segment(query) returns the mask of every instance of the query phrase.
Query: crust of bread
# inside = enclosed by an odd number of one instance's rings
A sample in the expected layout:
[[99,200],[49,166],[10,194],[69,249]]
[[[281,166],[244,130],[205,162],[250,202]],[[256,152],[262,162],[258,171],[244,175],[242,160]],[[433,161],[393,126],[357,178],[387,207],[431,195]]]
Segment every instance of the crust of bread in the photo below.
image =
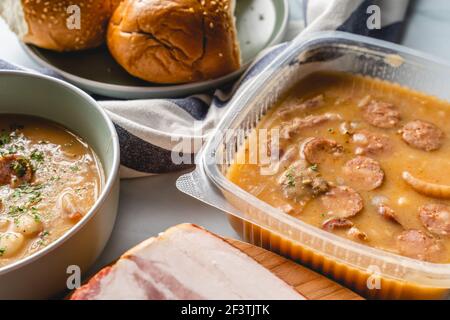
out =
[[[25,20],[28,27],[28,33],[21,37],[24,42],[48,49],[58,51],[71,51],[82,50],[99,46],[105,41],[105,36],[108,22],[114,10],[118,5],[121,0],[61,0],[55,1],[33,0],[17,0],[22,2],[23,11]],[[80,9],[80,28],[71,28],[68,19],[72,16],[73,12],[69,10],[70,6],[78,6]]]
[[131,74],[146,81],[157,83],[185,83],[211,79],[225,75],[240,68],[240,54],[233,12],[234,3],[230,0],[203,1],[195,0],[124,0],[116,10],[110,22],[107,37],[107,43],[111,53],[118,63]]

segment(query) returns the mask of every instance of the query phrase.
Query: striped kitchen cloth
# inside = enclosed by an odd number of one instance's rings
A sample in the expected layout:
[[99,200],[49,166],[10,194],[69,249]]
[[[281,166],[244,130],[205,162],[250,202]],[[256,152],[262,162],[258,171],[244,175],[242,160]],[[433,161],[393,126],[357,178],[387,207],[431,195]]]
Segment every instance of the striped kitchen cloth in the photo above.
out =
[[[235,83],[211,93],[203,93],[179,99],[155,99],[118,101],[100,100],[99,104],[106,110],[114,123],[118,132],[121,150],[122,177],[129,178],[170,172],[191,166],[193,157],[227,110],[227,102],[238,90],[242,90],[275,56],[287,46],[287,42],[262,52],[241,78]],[[308,32],[336,30],[365,35],[391,41],[399,41],[402,24],[408,4],[408,0],[290,0],[290,19],[286,42],[298,35]],[[381,29],[367,29],[367,20],[372,13],[373,4],[380,8]],[[0,61],[0,69],[10,69],[16,67]],[[189,152],[180,157],[179,155],[181,145],[184,151],[188,145]]]

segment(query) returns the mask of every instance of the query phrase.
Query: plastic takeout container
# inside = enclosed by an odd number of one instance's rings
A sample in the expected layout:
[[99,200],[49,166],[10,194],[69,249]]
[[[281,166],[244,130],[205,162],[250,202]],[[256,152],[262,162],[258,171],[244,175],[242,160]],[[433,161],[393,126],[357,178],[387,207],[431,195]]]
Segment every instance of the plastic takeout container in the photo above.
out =
[[347,72],[379,78],[450,101],[450,65],[440,60],[395,44],[340,32],[324,32],[297,38],[268,66],[256,77],[239,90],[228,106],[229,110],[214,134],[197,157],[197,166],[195,171],[181,177],[177,182],[178,189],[200,200],[229,213],[229,220],[234,228],[246,241],[284,255],[333,278],[369,298],[390,299],[448,298],[450,285],[450,264],[437,264],[415,260],[353,242],[307,224],[258,199],[231,182],[226,177],[227,170],[245,139],[268,109],[301,79],[311,73],[322,70]]

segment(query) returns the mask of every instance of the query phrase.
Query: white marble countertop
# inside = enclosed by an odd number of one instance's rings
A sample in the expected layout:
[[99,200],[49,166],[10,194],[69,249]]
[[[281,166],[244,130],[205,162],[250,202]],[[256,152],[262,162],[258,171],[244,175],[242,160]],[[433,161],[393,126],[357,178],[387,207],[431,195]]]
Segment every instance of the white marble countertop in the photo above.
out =
[[[229,225],[225,215],[220,211],[210,207],[178,191],[175,186],[175,182],[180,173],[122,181],[119,213],[113,234],[104,252],[91,272],[116,259],[121,253],[143,240],[158,233],[175,224],[186,222],[191,222],[204,226],[212,231],[225,236],[238,237]],[[418,0],[412,2],[405,30],[403,44],[441,57],[450,61],[450,42],[446,40],[450,31],[450,0]],[[35,67],[34,63],[25,55],[15,37],[7,28],[4,23],[0,21],[0,58],[25,67]]]

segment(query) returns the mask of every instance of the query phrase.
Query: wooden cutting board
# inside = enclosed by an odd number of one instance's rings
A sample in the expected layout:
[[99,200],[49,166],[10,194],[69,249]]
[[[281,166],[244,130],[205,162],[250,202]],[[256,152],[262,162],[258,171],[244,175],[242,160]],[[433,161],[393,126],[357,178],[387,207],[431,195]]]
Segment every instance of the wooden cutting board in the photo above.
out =
[[364,300],[361,296],[331,280],[309,269],[269,251],[253,245],[232,239],[224,239],[229,243],[248,255],[287,283],[292,286],[301,294],[307,298],[313,300]]

